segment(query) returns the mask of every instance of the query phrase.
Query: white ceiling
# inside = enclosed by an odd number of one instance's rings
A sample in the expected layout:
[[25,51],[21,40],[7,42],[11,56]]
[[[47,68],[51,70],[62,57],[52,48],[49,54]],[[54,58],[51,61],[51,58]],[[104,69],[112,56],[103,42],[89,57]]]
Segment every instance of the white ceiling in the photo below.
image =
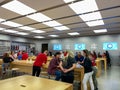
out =
[[[87,25],[85,23],[81,18],[77,16],[76,14],[67,4],[63,6],[61,5],[66,3],[62,0],[17,0],[32,8],[38,11],[42,11],[41,14],[42,13],[51,18],[54,19],[57,19],[57,20],[56,21],[70,28],[70,30],[60,31],[48,26],[33,20],[29,18],[25,17],[23,17],[11,20],[10,21],[18,23],[24,25],[35,23],[37,23],[29,26],[43,31],[46,31],[46,33],[38,33],[38,34],[31,32],[28,30],[23,30],[18,28],[14,28],[6,25],[4,25],[1,23],[0,22],[0,27],[5,29],[12,28],[12,30],[16,30],[20,32],[30,33],[28,34],[30,35],[23,35],[25,36],[19,35],[22,37],[30,38],[34,38],[34,36],[41,36],[46,37],[43,39],[50,39],[52,38],[48,36],[53,34],[57,35],[61,36],[56,38],[74,37],[75,36],[70,36],[66,33],[71,32],[79,32],[80,34],[79,36],[97,35],[108,34],[116,34],[120,33],[120,0],[96,0],[96,2],[98,6],[99,10],[102,9],[110,8],[110,9],[106,10],[101,10],[100,12],[102,16],[102,18],[107,18],[103,20],[105,24],[105,25],[90,27]],[[0,7],[0,18],[2,18],[6,20],[20,16],[22,16],[16,13],[15,13],[4,8],[3,7]],[[92,31],[94,30],[98,30],[99,29],[106,29],[109,31],[106,33],[102,33],[96,34]],[[18,36],[20,36],[17,34],[4,32],[4,30],[1,30],[0,33],[5,34],[13,35]],[[8,3],[5,1],[13,1],[11,0],[0,0],[0,6],[2,6],[3,3]],[[62,6],[60,7],[47,10],[46,11],[45,9],[60,5]],[[67,17],[65,16],[72,16],[70,15],[76,15],[76,16],[71,17]],[[58,19],[56,18],[60,18],[62,17],[66,17],[62,19]],[[112,7],[116,7],[116,8],[111,8]],[[108,17],[112,17],[113,18],[108,18]],[[77,0],[75,1],[79,1],[81,0]],[[119,6],[117,7],[115,6]],[[118,17],[115,17],[116,16]]]

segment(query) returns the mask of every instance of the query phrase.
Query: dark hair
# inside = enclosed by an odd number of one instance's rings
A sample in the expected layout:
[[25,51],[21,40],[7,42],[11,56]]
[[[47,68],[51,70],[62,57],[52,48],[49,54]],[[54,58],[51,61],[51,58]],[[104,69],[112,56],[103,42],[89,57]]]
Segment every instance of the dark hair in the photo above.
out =
[[56,52],[54,55],[56,58],[56,56],[62,54],[60,52]]
[[4,53],[3,58],[8,57],[9,57],[9,54],[8,53]]
[[86,49],[82,51],[86,54],[86,57],[88,57],[88,50]]

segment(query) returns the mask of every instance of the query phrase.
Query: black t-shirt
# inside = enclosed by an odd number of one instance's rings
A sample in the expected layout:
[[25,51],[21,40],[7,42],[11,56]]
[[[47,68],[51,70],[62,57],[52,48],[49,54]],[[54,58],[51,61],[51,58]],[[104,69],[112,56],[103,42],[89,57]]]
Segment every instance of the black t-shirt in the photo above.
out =
[[[74,63],[75,65],[75,61],[74,58],[73,58],[70,56],[68,56],[67,60],[64,60],[63,63],[63,68],[68,69],[72,67],[73,65]],[[74,70],[69,71],[68,73],[64,73],[63,71],[63,75],[67,75],[72,76],[74,75]]]
[[84,67],[84,73],[88,73],[92,71],[92,63],[90,59],[89,58],[85,58],[84,61],[83,65]]
[[13,61],[15,61],[10,57],[4,57],[3,60],[4,63],[9,63]]

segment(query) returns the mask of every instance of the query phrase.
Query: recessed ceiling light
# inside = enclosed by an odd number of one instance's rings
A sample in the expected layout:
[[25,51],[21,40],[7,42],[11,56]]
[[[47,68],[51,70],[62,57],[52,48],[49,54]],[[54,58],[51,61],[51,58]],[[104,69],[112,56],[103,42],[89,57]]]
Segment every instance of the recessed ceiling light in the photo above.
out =
[[[95,0],[82,0],[84,1],[80,1],[75,3],[70,4],[69,6],[76,14],[80,14],[88,12],[93,12],[91,13],[80,15],[79,16],[83,21],[87,21],[92,20],[102,19],[102,17],[100,13],[101,12],[94,12],[92,11],[99,10]],[[96,25],[92,25],[94,24],[92,22],[88,23],[86,22],[87,25],[90,26],[103,25],[104,25],[103,19],[102,22],[98,22],[98,24],[94,23]],[[66,2],[67,4],[67,0],[63,0]]]
[[44,38],[46,37],[40,36],[33,36],[36,38]]
[[22,25],[11,21],[7,21],[2,23],[1,24],[14,27],[18,27]]
[[[1,23],[1,24],[13,27],[18,27],[19,29],[28,30],[32,30],[36,29],[31,27],[25,26],[24,26],[21,24],[10,21],[8,21]],[[3,20],[5,20],[4,18]]]
[[1,28],[0,26],[0,30],[4,30],[6,28]]
[[76,0],[63,0],[67,3],[74,1]]
[[80,33],[76,32],[72,32],[67,34],[71,35],[80,35]]
[[4,30],[4,32],[15,33],[19,32],[18,31],[10,30]]
[[36,13],[34,14],[26,16],[28,17],[39,22],[47,21],[48,20],[52,20],[52,19],[48,17],[41,13]]
[[0,18],[0,22],[5,21],[4,19]]
[[51,37],[59,37],[59,35],[48,35]]
[[55,21],[50,21],[48,22],[43,22],[43,24],[45,24],[51,27],[63,25]]
[[63,30],[67,30],[71,29],[65,26],[61,26],[59,27],[53,27],[56,29],[61,31]]
[[85,23],[89,26],[94,26],[103,25],[104,24],[103,20],[99,20],[95,21],[87,22]]
[[12,0],[12,1],[5,4],[0,7],[2,7],[6,9],[10,10],[19,14],[24,15],[34,12],[35,12],[35,10],[31,8],[20,2],[16,0]]
[[28,33],[23,32],[19,32],[16,34],[23,35],[28,35]]
[[107,32],[107,29],[102,29],[98,30],[92,30],[96,33],[102,33]]
[[45,33],[45,31],[39,30],[35,30],[30,32],[39,33]]
[[17,27],[24,30],[32,30],[36,29],[31,27],[25,26],[21,26],[23,27]]
[[[31,7],[28,6],[16,0],[12,0],[14,1],[9,2],[6,4],[2,5],[2,7],[9,10],[19,14],[21,15],[25,15],[31,13],[36,12],[36,10],[31,8]],[[52,20],[51,18],[41,13],[36,13],[32,15],[29,15],[25,16],[36,21],[41,22],[48,20]],[[59,26],[63,24],[60,24],[60,23],[53,20],[53,21],[51,21],[43,23],[44,24],[54,28],[54,26]],[[59,31],[59,28],[58,29]]]

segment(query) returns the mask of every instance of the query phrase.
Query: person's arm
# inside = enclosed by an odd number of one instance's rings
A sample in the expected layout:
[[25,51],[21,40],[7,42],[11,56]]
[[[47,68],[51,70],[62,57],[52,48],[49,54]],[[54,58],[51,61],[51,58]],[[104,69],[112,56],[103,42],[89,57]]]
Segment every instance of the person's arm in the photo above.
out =
[[62,65],[63,63],[61,60],[59,66],[62,71],[64,71],[64,69]]
[[75,69],[76,65],[77,64],[73,63],[72,67],[68,69],[65,69],[64,73],[66,73]]

